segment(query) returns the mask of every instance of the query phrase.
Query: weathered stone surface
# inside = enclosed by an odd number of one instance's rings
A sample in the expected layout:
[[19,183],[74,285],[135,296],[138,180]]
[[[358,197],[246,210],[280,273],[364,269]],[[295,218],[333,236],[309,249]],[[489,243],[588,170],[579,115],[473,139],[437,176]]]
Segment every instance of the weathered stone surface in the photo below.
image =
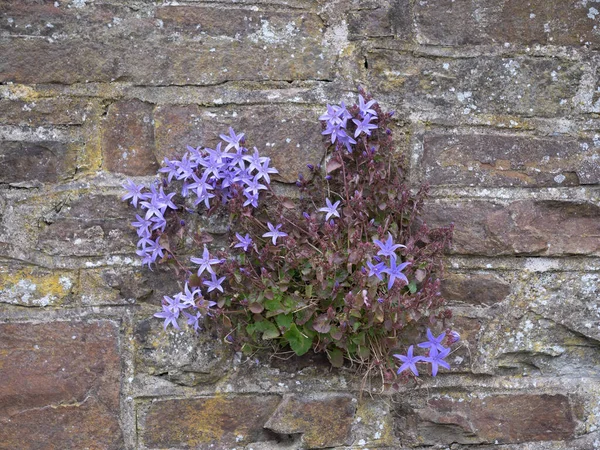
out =
[[34,98],[30,100],[0,100],[0,123],[5,124],[27,126],[66,125],[80,125],[84,123],[89,103],[87,99],[73,98]]
[[177,282],[177,278],[174,272],[166,269],[162,266],[151,271],[144,267],[123,267],[117,268],[113,267],[84,270],[80,272],[81,295],[79,299],[83,305],[89,306],[140,303],[148,303],[159,306],[164,295],[172,295],[181,290]]
[[153,402],[145,418],[145,425],[143,433],[143,441],[146,447],[155,448],[192,448],[200,450],[228,450],[251,443],[269,440],[269,433],[262,427],[280,402],[280,397],[275,395],[243,396],[225,397],[219,396],[194,399],[178,399]]
[[373,79],[374,92],[379,96],[388,96],[388,101],[393,100],[408,113],[425,113],[445,121],[460,119],[470,115],[514,114],[528,116],[554,117],[567,114],[573,109],[572,100],[577,91],[582,72],[581,63],[551,58],[516,57],[512,58],[487,57],[469,58],[438,58],[432,59],[420,58],[388,50],[371,52],[366,55],[369,62],[368,72]]
[[600,147],[596,147],[592,140],[580,140],[561,138],[535,138],[527,136],[476,134],[463,135],[451,134],[436,134],[426,133],[423,138],[423,165],[424,179],[433,185],[504,186],[566,186],[584,184],[597,184],[600,180],[600,170],[597,161],[600,156]]
[[0,183],[18,183],[22,182],[31,183],[37,182],[52,183],[68,178],[76,172],[75,164],[77,156],[78,146],[73,144],[49,141],[34,142],[18,141],[0,141]]
[[[214,383],[224,376],[231,367],[233,356],[231,349],[212,333],[205,330],[200,333],[196,333],[185,325],[185,319],[182,314],[182,318],[179,322],[183,332],[163,331],[163,320],[156,318],[144,318],[137,323],[135,332],[137,349],[136,354],[136,366],[139,371],[143,371],[151,375],[165,375],[169,380],[180,384],[192,386],[202,383]],[[162,295],[172,295],[176,292],[167,292],[161,291]],[[155,309],[156,313],[161,309],[159,303]]]
[[428,399],[427,406],[416,410],[419,420],[416,427],[424,445],[434,445],[440,443],[455,442],[463,444],[496,443],[515,443],[531,441],[545,441],[566,439],[574,437],[575,425],[575,418],[569,399],[562,394],[536,394],[490,395],[483,396],[454,394]]
[[0,267],[0,303],[4,303],[28,306],[56,306],[72,300],[73,294],[77,291],[78,278],[76,273],[68,271],[50,270],[33,266],[7,265]]
[[228,127],[232,126],[237,133],[244,132],[249,148],[256,146],[261,155],[270,157],[272,166],[279,170],[279,175],[272,178],[287,182],[295,182],[300,172],[307,173],[306,163],[319,164],[325,154],[325,145],[320,135],[319,111],[313,108],[293,107],[275,109],[269,106],[237,107],[203,109],[196,106],[162,106],[156,108],[155,114],[157,151],[161,160],[165,157],[181,156],[186,150],[186,145],[214,147],[220,140],[219,134],[228,134]]
[[152,114],[154,106],[135,100],[116,102],[108,108],[108,113],[104,124],[102,153],[105,169],[109,171],[134,176],[155,174],[159,166],[155,156],[154,147],[154,130]]
[[[125,11],[121,8],[109,5],[90,9],[80,15],[71,13],[53,16],[51,24],[64,31],[55,38],[27,40],[11,39],[0,42],[0,52],[3,56],[0,66],[0,81],[10,81],[22,83],[60,83],[126,81],[150,85],[181,84],[214,84],[232,80],[280,80],[331,79],[335,55],[324,41],[324,26],[317,15],[305,12],[264,11],[229,7],[225,10],[212,6],[167,6],[158,8],[156,19]],[[233,21],[230,26],[223,25],[221,18],[224,11]],[[19,35],[21,29],[10,29],[10,35]],[[34,14],[35,7],[31,7],[25,22]],[[200,28],[193,22],[195,17],[200,21]]]
[[286,396],[265,425],[265,427],[277,433],[284,434],[292,434],[301,433],[304,448],[323,448],[349,444],[351,427],[356,409],[356,404],[352,401],[352,397],[348,395],[330,394],[319,394],[305,397],[295,396]]
[[541,255],[552,256],[575,255],[600,255],[599,219],[600,215],[600,207],[590,202],[575,202],[523,200],[504,203],[491,201],[475,200],[471,201],[446,201],[430,202],[425,209],[423,220],[429,224],[439,226],[454,222],[455,225],[451,253],[494,256],[501,255]]
[[111,322],[54,322],[37,324],[29,323],[0,324],[0,352],[2,359],[0,366],[0,375],[3,381],[0,385],[0,441],[3,448],[36,449],[43,448],[54,449],[77,448],[104,449],[123,449],[123,441],[119,421],[120,364],[117,346],[118,328]]
[[419,2],[414,5],[415,17],[420,41],[427,44],[450,45],[466,45],[473,44],[510,43],[520,45],[531,45],[538,44],[576,46],[590,45],[595,48],[600,44],[600,35],[597,30],[598,18],[598,6],[591,2],[552,0],[541,2],[524,2],[520,0],[459,0],[453,1],[446,0],[437,2]]
[[348,27],[350,40],[356,40],[368,38],[395,37],[402,41],[407,41],[412,38],[412,14],[410,8],[410,2],[407,0],[393,0],[391,1],[379,1],[369,7],[362,8],[357,10],[351,10],[348,14]]
[[495,304],[504,300],[511,291],[510,285],[499,277],[491,273],[459,273],[451,272],[446,275],[442,283],[442,294],[444,298],[450,302],[466,303],[466,304],[487,306]]
[[72,194],[57,206],[58,212],[45,220],[46,224],[40,232],[36,248],[49,255],[92,256],[112,254],[134,253],[137,240],[135,231],[129,224],[135,217],[135,210],[116,195],[92,194]]

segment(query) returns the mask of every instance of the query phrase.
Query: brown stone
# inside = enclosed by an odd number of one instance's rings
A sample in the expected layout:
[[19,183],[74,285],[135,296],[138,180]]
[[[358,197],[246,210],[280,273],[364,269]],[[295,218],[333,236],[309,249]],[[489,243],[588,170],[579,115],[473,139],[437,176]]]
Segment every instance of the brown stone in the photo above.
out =
[[107,117],[104,124],[102,153],[103,151],[104,167],[109,171],[134,176],[155,174],[159,166],[154,153],[153,117],[153,105],[135,100],[116,102],[109,107]]
[[34,98],[30,100],[0,100],[0,123],[5,124],[27,126],[66,125],[80,125],[84,123],[89,104],[88,99],[70,98]]
[[135,209],[126,202],[122,202],[118,195],[89,194],[73,194],[64,199],[62,203],[56,206],[59,211],[48,220],[40,232],[36,248],[49,255],[74,256],[100,256],[110,254],[134,253],[137,240],[135,230],[129,224],[135,219]]
[[301,433],[304,448],[321,448],[348,445],[352,423],[356,409],[356,404],[349,395],[331,394],[321,394],[306,397],[292,396],[286,396],[277,409],[269,419],[265,427],[277,433],[284,434],[292,434]]
[[423,171],[425,180],[434,185],[489,186],[497,187],[508,186],[564,186],[584,184],[597,184],[600,180],[600,170],[596,161],[600,156],[600,149],[593,144],[592,140],[580,140],[560,138],[535,138],[527,136],[503,135],[478,135],[435,134],[427,133],[424,137]]
[[119,422],[120,363],[117,348],[118,330],[114,323],[106,322],[53,322],[49,323],[6,323],[0,325],[0,353],[2,360],[0,367],[0,441],[3,448],[36,449],[42,448],[59,450],[67,448],[116,449],[124,448]]
[[145,426],[142,433],[144,445],[151,448],[193,448],[199,450],[229,450],[235,447],[242,447],[246,444],[268,440],[269,436],[263,428],[264,424],[280,402],[280,397],[275,395],[251,395],[245,396],[225,397],[221,396],[193,399],[178,399],[153,402],[145,418]]
[[4,303],[28,306],[57,306],[73,300],[73,294],[78,290],[78,277],[76,272],[59,270],[51,270],[35,266],[26,266],[19,264],[7,264],[0,267],[0,303]]
[[46,183],[52,183],[69,178],[75,173],[75,163],[77,156],[77,145],[60,142],[46,141],[38,142],[16,141],[0,141],[0,183],[18,183],[22,182],[31,183],[35,181]]
[[445,277],[442,283],[442,294],[444,298],[450,302],[454,302],[488,306],[501,302],[511,293],[510,285],[494,274],[486,273],[448,273]]
[[574,437],[575,425],[574,415],[568,398],[564,395],[532,394],[519,394],[515,395],[457,396],[446,395],[442,397],[428,399],[426,408],[418,410],[418,415],[421,422],[418,426],[419,433],[424,439],[424,444],[429,445],[440,443],[455,442],[463,444],[486,443],[515,443],[531,441],[540,441],[561,440]]
[[430,225],[442,226],[454,221],[452,253],[493,256],[504,255],[537,255],[552,256],[575,255],[600,255],[600,241],[598,237],[600,208],[592,202],[544,201],[521,200],[505,203],[483,200],[471,201],[446,201],[430,202],[425,208],[423,220]]
[[600,40],[596,29],[597,21],[597,9],[593,3],[579,2],[566,2],[562,0],[550,0],[542,2],[524,2],[520,0],[458,0],[454,1],[444,0],[436,2],[419,2],[414,5],[415,19],[421,41],[427,44],[442,45],[458,45],[504,43],[523,45],[555,45],[576,46],[591,45],[594,49],[600,44]]
[[270,157],[272,166],[281,172],[274,179],[286,182],[295,182],[300,172],[307,174],[306,163],[319,164],[325,154],[325,145],[322,140],[319,120],[319,110],[297,106],[275,108],[268,106],[236,107],[202,109],[196,106],[168,106],[157,107],[155,112],[157,151],[161,158],[166,157],[181,156],[186,150],[186,145],[214,147],[220,140],[219,134],[228,134],[228,129],[231,125],[237,133],[244,132],[247,139],[246,145],[251,149],[256,146],[261,155]]
[[373,6],[350,11],[348,15],[349,40],[356,40],[368,38],[395,37],[399,40],[406,41],[412,38],[412,17],[410,9],[410,2],[407,0],[394,0],[389,2],[385,1],[376,2]]
[[[0,82],[10,81],[27,84],[52,83],[66,84],[92,82],[128,81],[141,85],[202,85],[244,80],[250,81],[332,79],[335,61],[335,54],[324,41],[325,27],[317,15],[307,12],[268,12],[243,8],[227,8],[227,15],[233,22],[222,20],[223,8],[204,5],[159,7],[156,12],[159,18],[153,18],[114,5],[101,5],[83,8],[74,8],[68,13],[50,12],[51,6],[38,6],[42,19],[36,17],[37,7],[22,8],[17,27],[8,27],[7,33],[16,37],[0,42],[0,52],[3,56],[0,68]],[[41,38],[29,40],[22,39],[27,22],[36,24],[32,34]],[[58,38],[47,37],[46,23],[51,23]]]
[[[217,334],[206,329],[202,318],[201,325],[204,331],[196,333],[186,325],[185,316],[181,315],[179,325],[184,332],[173,333],[169,331],[163,331],[163,320],[151,317],[147,314],[136,325],[135,332],[137,348],[136,353],[136,366],[139,371],[154,375],[160,374],[174,383],[190,386],[194,386],[203,383],[213,383],[224,377],[230,369],[233,357],[230,346],[222,342]],[[181,290],[169,291],[165,290],[160,291],[161,296],[166,295],[172,296]],[[160,302],[155,305],[155,312],[161,311]]]
[[564,116],[572,110],[574,104],[570,101],[577,92],[583,72],[580,63],[552,58],[517,57],[513,58],[488,57],[466,58],[423,58],[388,50],[377,50],[367,54],[369,65],[368,71],[373,80],[373,90],[402,106],[406,113],[415,112],[424,113],[442,122],[464,120],[473,115],[514,115],[549,117]]

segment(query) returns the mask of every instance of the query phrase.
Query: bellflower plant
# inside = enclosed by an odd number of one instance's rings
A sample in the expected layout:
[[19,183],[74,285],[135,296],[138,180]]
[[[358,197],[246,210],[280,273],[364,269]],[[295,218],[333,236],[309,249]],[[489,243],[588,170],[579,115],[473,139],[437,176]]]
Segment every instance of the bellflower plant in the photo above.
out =
[[[361,89],[356,106],[328,105],[320,120],[329,151],[323,161],[309,161],[306,174],[298,175],[299,199],[280,197],[270,183],[278,172],[256,147],[249,152],[245,135],[230,128],[214,148],[189,146],[180,160],[165,158],[160,180],[145,187],[128,180],[122,198],[138,210],[133,223],[139,239],[137,253],[151,271],[159,265],[170,266],[181,279],[183,291],[166,297],[155,317],[163,320],[165,329],[185,325],[196,332],[207,326],[220,332],[226,343],[248,354],[265,347],[278,351],[288,349],[301,356],[311,350],[326,353],[333,366],[340,367],[347,361],[367,370],[378,370],[386,383],[398,375],[418,374],[417,364],[430,364],[434,377],[440,367],[450,368],[445,360],[450,350],[442,345],[458,341],[458,334],[450,330],[435,337],[429,327],[443,326],[450,315],[439,292],[443,272],[442,255],[450,242],[453,226],[431,229],[419,217],[427,191],[426,185],[414,192],[406,185],[388,126],[393,113],[384,113],[376,102]],[[210,247],[213,237],[200,228],[189,229],[198,215],[227,217],[227,251]],[[428,341],[416,345],[428,354],[415,356],[411,340],[426,329]],[[407,348],[406,355],[392,352]]]

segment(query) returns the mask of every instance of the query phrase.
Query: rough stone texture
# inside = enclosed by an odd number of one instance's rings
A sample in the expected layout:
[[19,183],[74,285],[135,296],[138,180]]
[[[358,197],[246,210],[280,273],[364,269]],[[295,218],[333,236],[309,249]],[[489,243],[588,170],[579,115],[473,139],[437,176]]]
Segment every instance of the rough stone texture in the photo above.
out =
[[416,411],[421,422],[417,425],[419,434],[423,436],[424,444],[429,445],[439,443],[433,436],[443,436],[445,441],[450,438],[454,442],[465,444],[490,443],[514,443],[530,441],[547,441],[567,439],[573,437],[575,429],[575,419],[568,397],[561,394],[524,394],[520,395],[490,395],[480,398],[470,395],[452,397],[448,396],[430,399],[425,408]]
[[147,175],[154,175],[159,167],[154,154],[154,142],[152,113],[153,109],[152,105],[137,101],[127,101],[114,103],[108,108],[108,112],[103,133],[103,150],[104,166],[106,170],[132,176]]
[[505,255],[542,255],[555,256],[578,255],[598,255],[600,251],[599,224],[600,210],[596,204],[588,202],[536,201],[526,200],[504,203],[498,202],[473,200],[473,201],[447,201],[431,203],[426,206],[423,220],[431,225],[440,225],[454,222],[455,230],[452,247],[452,253],[490,256]]
[[447,301],[477,305],[489,306],[504,300],[511,291],[510,284],[504,281],[492,273],[450,273],[445,276],[442,285],[442,294]]
[[[456,450],[600,450],[600,384],[599,225],[600,71],[600,0],[236,0],[162,2],[135,0],[0,0],[0,449],[184,449],[293,450],[310,447],[403,449],[432,447]],[[325,354],[271,355],[267,348],[246,356],[219,340],[207,322],[196,335],[180,319],[181,331],[164,331],[156,314],[164,295],[173,295],[183,287],[175,263],[143,268],[135,254],[134,209],[120,198],[125,179],[147,184],[164,159],[182,155],[187,145],[212,147],[231,125],[279,169],[277,190],[294,196],[297,175],[327,157],[318,119],[328,103],[355,102],[357,84],[369,89],[385,110],[396,110],[392,127],[398,153],[406,156],[407,181],[415,190],[423,180],[432,185],[422,219],[430,225],[456,224],[440,294],[449,300],[452,317],[434,326],[436,334],[447,326],[462,336],[448,357],[451,367],[433,378],[424,364],[419,378],[384,390],[377,368],[364,380],[348,367],[332,370]],[[226,213],[186,220],[185,240],[202,231],[212,233],[211,251],[228,246]],[[400,334],[401,347],[422,340],[425,329]]]
[[374,79],[373,84],[377,92],[387,96],[406,111],[416,114],[426,113],[442,122],[471,115],[517,114],[525,116],[554,117],[569,114],[574,104],[574,97],[583,74],[581,63],[553,58],[511,57],[486,57],[453,59],[447,58],[419,58],[405,53],[389,51],[372,51],[367,54],[369,75]]
[[134,209],[115,195],[88,194],[66,197],[56,214],[41,230],[37,246],[39,250],[50,255],[68,255],[77,256],[104,255],[112,253],[130,253],[135,247],[135,232],[130,225],[131,220],[135,218]]
[[356,407],[350,395],[325,395],[321,396],[302,397],[292,396],[285,397],[264,427],[280,434],[302,434],[301,442],[305,448],[324,448],[349,444],[351,425]]
[[0,353],[3,357],[0,372],[3,381],[0,387],[0,440],[2,448],[34,449],[39,448],[65,448],[120,449],[123,443],[119,420],[119,400],[120,366],[117,344],[118,328],[112,322],[74,322],[28,323],[0,324]]
[[568,186],[584,184],[597,184],[600,180],[600,170],[597,161],[600,157],[600,150],[591,139],[579,141],[573,139],[555,138],[533,138],[526,136],[502,135],[479,135],[428,134],[423,137],[424,156],[423,165],[425,170],[424,179],[433,185],[492,186],[496,187],[509,186]]
[[[230,397],[220,396],[196,399],[178,399],[153,402],[144,420],[145,424],[143,436],[145,446],[152,448],[183,448],[227,450],[250,443],[269,440],[269,435],[263,426],[280,401],[280,397],[273,395],[263,396],[240,396]],[[173,418],[172,423],[165,427],[165,418]]]
[[419,30],[419,41],[428,44],[451,45],[504,44],[531,45],[536,44],[596,47],[600,44],[598,29],[598,9],[594,2],[585,2],[556,0],[524,2],[520,0],[444,0],[436,2],[419,2],[415,4],[415,21]]
[[17,183],[24,182],[33,183],[37,182],[48,183],[54,183],[70,177],[75,173],[76,147],[67,143],[47,141],[43,142],[18,142],[2,141],[0,145],[0,183]]
[[323,158],[325,151],[319,121],[314,119],[320,115],[316,109],[300,107],[278,108],[266,106],[216,108],[206,109],[195,106],[172,106],[157,107],[155,113],[157,150],[161,161],[165,156],[170,158],[185,153],[187,145],[196,147],[200,145],[213,148],[220,141],[219,134],[228,134],[228,128],[232,126],[237,133],[244,132],[248,140],[247,144],[250,148],[257,147],[262,155],[270,157],[272,166],[279,170],[279,175],[272,178],[290,183],[297,181],[299,172],[307,173],[306,163],[319,164]]

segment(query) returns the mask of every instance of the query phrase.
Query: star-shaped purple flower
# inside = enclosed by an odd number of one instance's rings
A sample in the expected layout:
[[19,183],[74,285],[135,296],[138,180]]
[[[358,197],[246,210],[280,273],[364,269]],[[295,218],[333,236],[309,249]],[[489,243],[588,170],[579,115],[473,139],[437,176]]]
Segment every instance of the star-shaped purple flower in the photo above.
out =
[[136,185],[132,180],[128,179],[123,186],[127,192],[121,197],[122,201],[129,199],[131,199],[131,204],[137,208],[137,201],[146,200],[149,196],[141,191],[146,187],[142,184]]
[[270,231],[262,235],[262,237],[271,237],[273,245],[276,245],[276,239],[279,237],[283,237],[288,236],[287,233],[278,230],[282,227],[282,224],[277,224],[279,225],[274,226],[269,222],[268,221],[267,225]]
[[376,117],[377,117],[377,114],[375,110],[371,108],[376,102],[375,100],[370,100],[369,102],[365,103],[365,101],[361,94],[359,94],[359,108],[361,116],[365,117],[366,115],[370,115]]
[[404,268],[411,264],[410,262],[401,263],[400,265],[396,265],[396,257],[391,257],[390,260],[390,265],[381,271],[388,274],[388,290],[391,289],[396,279],[401,279],[408,285],[408,280],[406,276],[401,272]]
[[399,244],[394,244],[392,235],[388,232],[388,238],[385,242],[375,239],[373,241],[380,249],[376,255],[396,257],[395,250],[398,248],[407,248],[403,245]]
[[210,273],[214,275],[215,273],[211,266],[214,264],[219,264],[222,262],[220,259],[212,258],[211,260],[209,252],[205,245],[203,253],[202,258],[198,258],[192,257],[191,262],[195,263],[200,265],[197,275],[200,276],[205,270]]
[[374,118],[367,114],[361,122],[361,120],[353,119],[353,121],[357,126],[354,137],[358,137],[362,131],[369,136],[371,135],[371,130],[379,128],[378,126],[369,122]]
[[177,322],[181,308],[180,302],[178,298],[172,298],[168,296],[164,296],[163,299],[163,306],[162,304],[163,311],[154,314],[154,317],[165,319],[164,326],[165,331],[167,327],[170,324],[179,331],[180,328]]
[[446,332],[443,332],[436,338],[433,334],[429,328],[427,330],[427,335],[428,341],[418,344],[418,347],[423,348],[431,348],[435,347],[438,351],[443,351],[445,348],[442,343],[446,336]]
[[441,366],[447,369],[450,369],[450,365],[443,359],[447,357],[450,352],[450,348],[445,348],[441,351],[437,351],[439,350],[435,346],[430,348],[429,352],[429,356],[423,359],[423,361],[428,362],[432,364],[432,376],[436,376],[438,371],[438,367]]
[[211,280],[206,280],[202,283],[207,286],[208,286],[208,292],[210,292],[216,289],[223,293],[224,291],[221,285],[222,283],[225,279],[225,277],[222,277],[218,279],[217,278],[215,273],[211,273]]
[[233,246],[236,248],[242,248],[244,252],[246,252],[253,242],[249,234],[248,235],[247,233],[245,237],[241,236],[239,233],[236,233],[236,238],[237,238],[239,242]]
[[381,262],[375,265],[374,265],[369,261],[368,260],[367,265],[369,270],[368,277],[375,276],[380,280],[382,280],[382,275],[381,275],[386,268],[386,267],[385,263]]
[[330,198],[326,198],[326,207],[320,208],[319,211],[328,213],[326,215],[325,221],[326,220],[327,222],[332,215],[339,218],[340,216],[339,211],[338,213],[337,209],[340,204],[340,201],[338,200],[333,205],[329,199]]
[[225,151],[226,151],[233,147],[237,150],[239,149],[240,145],[240,143],[245,133],[241,133],[237,135],[236,134],[232,127],[229,127],[229,136],[222,134],[221,133],[220,138],[226,142],[227,142],[227,147],[226,145]]
[[399,368],[397,372],[398,375],[405,370],[410,369],[415,376],[419,376],[418,369],[417,371],[416,363],[425,359],[421,356],[413,356],[413,348],[412,344],[409,348],[406,356],[398,354],[394,354],[393,356],[401,360],[403,364]]

